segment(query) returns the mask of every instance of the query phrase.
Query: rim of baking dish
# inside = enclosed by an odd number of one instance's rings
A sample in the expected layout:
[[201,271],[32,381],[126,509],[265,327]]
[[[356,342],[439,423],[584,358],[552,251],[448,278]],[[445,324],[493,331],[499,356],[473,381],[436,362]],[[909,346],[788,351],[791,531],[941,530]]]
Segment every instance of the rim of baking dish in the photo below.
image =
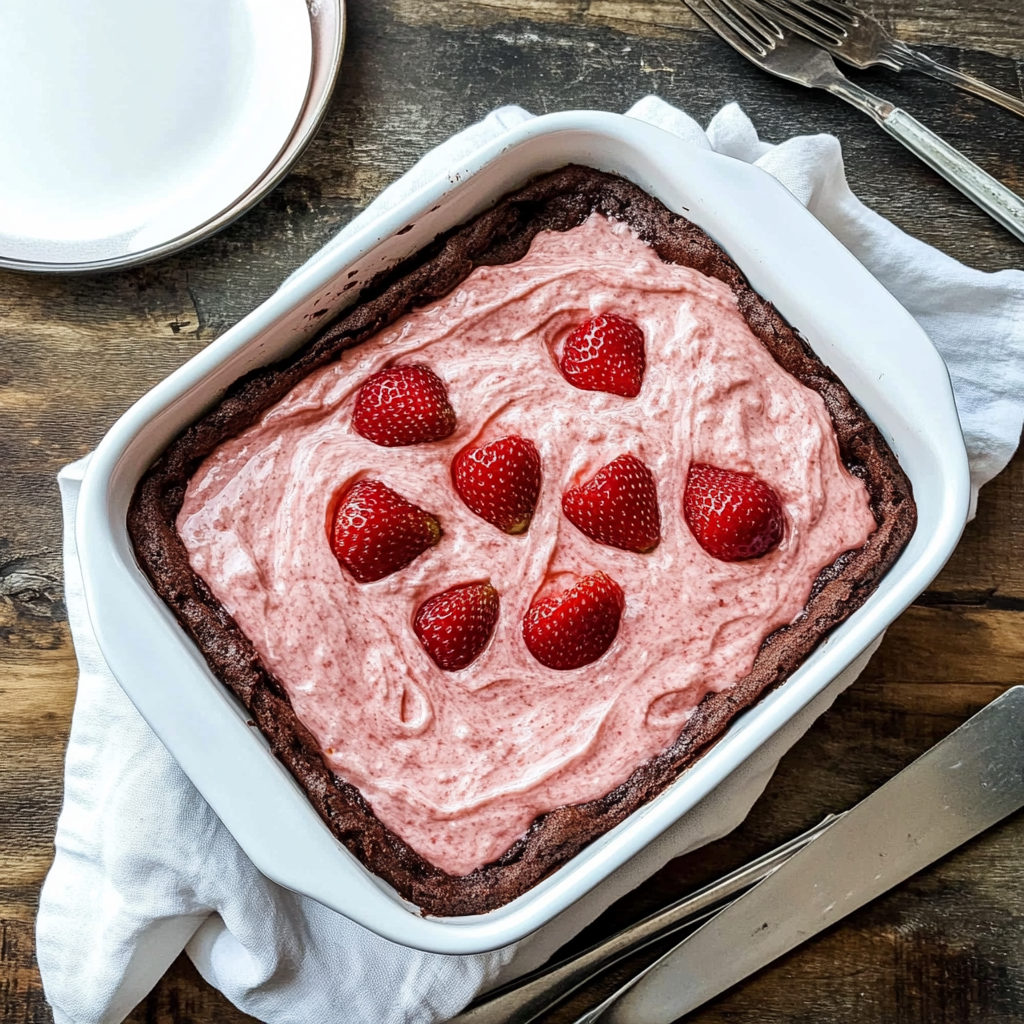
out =
[[[532,933],[592,890],[704,799],[848,667],[923,590],[949,557],[966,521],[970,493],[967,460],[946,367],[918,324],[839,242],[774,179],[756,167],[694,146],[653,126],[621,115],[582,111],[545,115],[512,128],[340,242],[330,243],[245,318],[146,394],[115,423],[91,457],[80,495],[76,530],[89,611],[100,649],[127,694],[261,872],[282,885],[303,893],[393,941],[434,952],[465,954],[499,948]],[[425,917],[366,868],[334,837],[257,729],[247,727],[247,711],[216,678],[136,563],[124,520],[129,498],[144,470],[175,434],[218,400],[228,384],[249,370],[280,359],[313,335],[328,313],[342,309],[374,273],[426,245],[438,232],[462,223],[529,178],[572,161],[624,175],[700,225],[734,258],[755,288],[773,302],[847,385],[895,448],[915,487],[920,523],[909,545],[866,603],[823,641],[787,681],[733,720],[714,746],[667,789],[514,901],[485,915],[451,918]]]

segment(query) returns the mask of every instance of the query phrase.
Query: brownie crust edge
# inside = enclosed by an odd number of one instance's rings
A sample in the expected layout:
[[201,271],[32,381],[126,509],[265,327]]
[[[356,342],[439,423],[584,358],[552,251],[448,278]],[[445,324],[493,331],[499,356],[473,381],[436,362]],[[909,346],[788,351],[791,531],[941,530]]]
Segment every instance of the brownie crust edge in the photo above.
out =
[[[289,359],[253,372],[235,383],[218,405],[179,435],[140,480],[128,510],[127,526],[140,566],[217,675],[245,705],[275,753],[297,779],[334,835],[370,870],[428,915],[446,916],[483,914],[515,899],[668,786],[718,738],[735,715],[787,678],[827,634],[863,604],[913,535],[917,516],[910,483],[879,431],[840,382],[768,302],[751,289],[736,265],[706,233],[627,180],[587,168],[570,166],[537,179],[369,283],[357,302]],[[315,741],[296,716],[283,687],[262,662],[250,641],[191,566],[175,525],[189,478],[218,444],[247,428],[299,381],[414,308],[445,296],[477,266],[507,264],[522,258],[539,230],[571,230],[595,211],[628,224],[666,261],[691,267],[730,286],[751,329],[782,368],[821,396],[831,417],[843,462],[866,485],[878,527],[863,547],[843,555],[820,573],[802,617],[765,638],[750,673],[728,692],[706,695],[671,747],[640,765],[624,783],[599,800],[561,807],[540,816],[501,858],[464,876],[452,876],[433,865],[382,824],[356,789],[329,770]]]

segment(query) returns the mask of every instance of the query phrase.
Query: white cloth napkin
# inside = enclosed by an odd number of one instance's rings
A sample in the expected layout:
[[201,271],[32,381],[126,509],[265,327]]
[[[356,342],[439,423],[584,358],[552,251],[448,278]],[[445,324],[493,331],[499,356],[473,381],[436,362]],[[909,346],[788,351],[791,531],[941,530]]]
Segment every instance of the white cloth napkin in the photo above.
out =
[[[276,886],[255,869],[122,692],[102,658],[87,617],[73,524],[79,486],[87,459],[63,469],[59,479],[64,507],[66,602],[81,673],[66,762],[65,803],[57,827],[55,860],[41,893],[36,954],[57,1023],[119,1022],[150,989],[184,947],[203,977],[249,1014],[275,1024],[378,1024],[440,1021],[457,1012],[476,992],[533,968],[610,905],[672,858],[720,837],[739,825],[768,781],[779,759],[858,674],[872,651],[866,653],[780,734],[677,825],[565,914],[514,947],[474,957],[431,955],[394,945],[308,899]],[[696,144],[758,165],[781,180],[919,320],[949,365],[970,457],[974,491],[1003,468],[1018,444],[1024,413],[1024,274],[1009,270],[990,275],[969,269],[903,233],[859,202],[846,185],[839,143],[828,135],[793,138],[775,147],[759,141],[751,123],[735,104],[723,109],[704,132],[689,116],[650,96],[627,112]],[[431,152],[341,233],[339,239],[440,174],[473,150],[532,115],[519,107],[503,107]]]

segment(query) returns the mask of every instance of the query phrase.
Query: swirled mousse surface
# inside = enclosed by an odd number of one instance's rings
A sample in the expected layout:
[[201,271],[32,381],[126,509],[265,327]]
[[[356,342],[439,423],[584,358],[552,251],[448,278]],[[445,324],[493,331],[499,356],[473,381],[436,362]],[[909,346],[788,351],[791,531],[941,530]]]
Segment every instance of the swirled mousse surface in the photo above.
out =
[[[499,857],[538,815],[561,806],[600,798],[674,741],[704,695],[729,689],[750,672],[764,637],[801,614],[818,573],[844,551],[861,547],[876,526],[865,487],[844,468],[823,400],[784,371],[752,334],[729,287],[686,267],[665,263],[629,227],[596,214],[569,232],[540,232],[519,262],[476,269],[444,299],[414,311],[300,383],[247,431],[219,446],[192,477],[176,524],[193,568],[247,634],[337,775],[358,787],[379,820],[438,868],[460,876]],[[375,583],[359,584],[339,565],[330,548],[325,524],[333,496],[359,478],[377,479],[440,519],[442,539],[404,569]],[[782,497],[786,534],[777,549],[758,560],[719,562],[699,547],[682,517],[682,498],[691,461],[758,474]],[[625,612],[615,642],[597,662],[568,672],[544,668],[526,651],[520,624],[534,597],[599,569],[614,578],[625,592]],[[599,545],[579,532],[561,513],[561,494],[624,452],[640,458],[655,474],[662,519],[662,542],[653,552],[640,554]],[[357,391],[368,376],[395,362],[427,365],[445,382],[459,422],[449,439],[405,448],[382,448],[357,434],[350,423]],[[527,533],[509,537],[468,510],[451,485],[450,463],[460,448],[514,433],[535,441],[542,458],[542,488],[534,519]],[[640,324],[646,339],[647,369],[641,394],[633,399],[576,389],[558,372],[559,345],[582,319],[611,310]],[[423,600],[454,585],[489,579],[500,594],[500,617],[488,647],[468,668],[446,673],[431,661],[411,628]]]

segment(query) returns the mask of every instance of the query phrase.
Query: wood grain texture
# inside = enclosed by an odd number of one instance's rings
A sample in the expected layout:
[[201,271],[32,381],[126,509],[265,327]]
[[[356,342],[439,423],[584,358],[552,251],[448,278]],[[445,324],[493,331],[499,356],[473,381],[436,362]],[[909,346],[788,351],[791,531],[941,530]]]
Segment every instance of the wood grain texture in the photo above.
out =
[[[981,270],[1024,266],[1024,248],[864,118],[836,100],[768,78],[721,45],[675,0],[352,0],[343,76],[323,128],[292,174],[257,209],[213,239],[153,266],[105,275],[53,278],[0,274],[0,707],[0,1019],[21,1024],[49,1021],[33,956],[33,919],[39,886],[50,861],[75,681],[75,664],[63,602],[56,470],[89,450],[130,403],[250,310],[423,152],[501,103],[518,103],[537,113],[583,107],[621,110],[654,91],[706,122],[726,101],[740,101],[768,141],[827,130],[842,138],[849,182],[862,198],[903,228]],[[789,754],[747,822],[727,839],[669,865],[574,941],[573,949],[642,915],[867,794],[1008,686],[1024,681],[1024,454],[1018,453],[1009,469],[983,491],[978,515],[948,565],[926,593],[894,626],[863,677]],[[698,1012],[693,1021],[933,1024],[946,1021],[1024,1022],[1024,880],[1020,866],[1024,820],[1018,815]],[[937,57],[1020,95],[1024,70],[1024,14],[1019,0],[863,0],[863,5],[907,40]],[[1024,194],[1024,121],[921,76],[876,71],[851,75],[924,120],[987,169]],[[134,1022],[205,1024],[250,1020],[204,983],[182,956],[129,1019]],[[604,990],[597,984],[548,1021],[566,1022]]]

